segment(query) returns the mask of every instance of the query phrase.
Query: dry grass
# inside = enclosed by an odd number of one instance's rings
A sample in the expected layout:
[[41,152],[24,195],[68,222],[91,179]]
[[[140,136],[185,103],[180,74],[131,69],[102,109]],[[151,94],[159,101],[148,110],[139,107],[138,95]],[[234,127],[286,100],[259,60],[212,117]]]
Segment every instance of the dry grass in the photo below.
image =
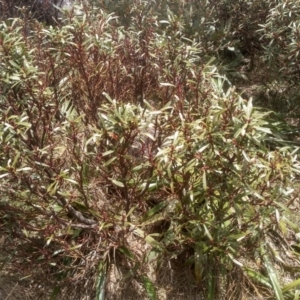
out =
[[1,276],[0,279],[0,300],[11,300],[32,299],[30,291],[29,291],[20,284],[16,278]]

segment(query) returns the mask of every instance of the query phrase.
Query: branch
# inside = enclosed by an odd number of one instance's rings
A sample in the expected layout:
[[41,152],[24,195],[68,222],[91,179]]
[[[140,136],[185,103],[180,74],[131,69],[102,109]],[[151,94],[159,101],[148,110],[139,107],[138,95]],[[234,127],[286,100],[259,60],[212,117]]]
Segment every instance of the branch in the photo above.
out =
[[83,216],[82,213],[74,209],[71,205],[67,203],[66,199],[62,196],[58,194],[56,194],[57,197],[63,207],[67,208],[69,214],[77,220],[84,224],[89,225],[96,225],[97,223],[95,220],[89,219]]

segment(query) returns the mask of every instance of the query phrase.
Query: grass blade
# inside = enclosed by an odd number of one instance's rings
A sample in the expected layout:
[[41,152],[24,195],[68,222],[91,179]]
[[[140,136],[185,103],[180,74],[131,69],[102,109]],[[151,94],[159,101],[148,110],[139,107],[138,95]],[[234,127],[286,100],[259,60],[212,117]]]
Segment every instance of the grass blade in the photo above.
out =
[[282,292],[284,293],[291,290],[292,289],[296,288],[296,287],[300,286],[300,278],[286,285],[282,288]]
[[273,267],[266,253],[266,252],[262,245],[261,247],[261,251],[264,262],[270,281],[271,285],[272,285],[275,296],[277,300],[284,300],[281,287],[280,286],[277,276],[276,272]]
[[156,300],[156,291],[154,286],[151,280],[146,276],[141,276],[142,282],[145,289],[150,300]]
[[256,281],[269,288],[273,288],[272,287],[268,279],[260,273],[257,272],[249,268],[245,267],[243,269],[250,278]]
[[202,279],[204,269],[203,260],[204,260],[203,257],[204,254],[202,252],[199,246],[197,245],[196,244],[195,251],[195,256],[194,260],[195,266],[195,275],[197,284],[200,284],[203,278]]
[[105,288],[106,278],[107,262],[100,262],[99,267],[99,272],[97,281],[96,286],[96,300],[105,300]]

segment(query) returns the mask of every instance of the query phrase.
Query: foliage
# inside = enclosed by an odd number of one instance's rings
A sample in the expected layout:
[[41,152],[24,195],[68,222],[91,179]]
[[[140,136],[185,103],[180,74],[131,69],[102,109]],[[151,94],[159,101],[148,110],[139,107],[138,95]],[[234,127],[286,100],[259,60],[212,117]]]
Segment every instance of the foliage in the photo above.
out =
[[[2,0],[0,3],[0,19],[5,20],[9,18],[19,17],[22,16],[26,20],[36,19],[49,25],[54,25],[58,23],[60,14],[58,8],[66,6],[68,7],[73,0],[16,0],[12,1],[8,0]],[[27,30],[29,28],[24,28]]]
[[[31,21],[32,34],[28,35],[24,32],[27,20],[16,19],[0,24],[0,90],[0,129],[1,231],[17,242],[12,246],[15,251],[13,264],[29,270],[33,266],[55,276],[52,300],[60,293],[59,287],[69,281],[86,282],[95,288],[95,299],[105,299],[104,288],[113,264],[124,266],[127,271],[122,278],[124,282],[134,278],[139,281],[150,299],[155,299],[158,285],[146,269],[153,264],[158,273],[165,260],[172,261],[183,257],[194,273],[195,284],[206,299],[227,299],[229,294],[239,300],[246,289],[251,290],[250,283],[229,290],[237,276],[242,276],[250,282],[255,281],[273,291],[277,299],[295,297],[299,279],[283,286],[273,265],[277,261],[286,269],[299,270],[277,252],[279,248],[284,249],[296,259],[299,255],[285,239],[300,230],[292,218],[291,206],[295,200],[295,188],[299,174],[298,149],[290,136],[294,129],[273,112],[253,106],[252,99],[244,100],[212,63],[220,63],[210,57],[215,50],[222,51],[227,47],[240,47],[241,56],[249,43],[256,43],[258,34],[252,18],[247,24],[249,39],[245,40],[243,27],[224,40],[220,32],[209,41],[210,29],[203,20],[201,38],[197,39],[186,21],[169,9],[164,16],[156,13],[154,7],[148,15],[141,14],[150,4],[138,1],[130,8],[130,22],[121,25],[114,14],[82,4],[66,13],[60,25],[54,27]],[[227,16],[222,9],[240,10],[242,2],[238,1],[228,7],[221,0],[216,12],[223,17],[210,26],[221,28],[229,22]],[[248,263],[259,259],[264,263],[255,267]],[[246,6],[247,14],[255,8]],[[254,291],[258,296],[262,291],[258,288]],[[232,37],[240,40],[233,45]],[[204,13],[209,15],[214,7]]]
[[284,114],[289,114],[299,119],[299,72],[298,68],[299,36],[299,3],[294,0],[285,1],[281,0],[275,1],[271,0],[265,1],[253,0],[255,1],[237,0],[231,1],[225,0],[169,1],[165,0],[149,1],[109,1],[99,2],[101,7],[111,12],[116,12],[122,25],[127,27],[132,23],[132,16],[139,20],[145,19],[146,12],[152,11],[159,21],[163,22],[172,16],[173,24],[172,30],[176,31],[181,26],[178,32],[183,32],[187,38],[198,42],[202,58],[207,61],[212,57],[216,58],[215,63],[218,67],[219,72],[229,78],[247,98],[254,96],[256,103]]

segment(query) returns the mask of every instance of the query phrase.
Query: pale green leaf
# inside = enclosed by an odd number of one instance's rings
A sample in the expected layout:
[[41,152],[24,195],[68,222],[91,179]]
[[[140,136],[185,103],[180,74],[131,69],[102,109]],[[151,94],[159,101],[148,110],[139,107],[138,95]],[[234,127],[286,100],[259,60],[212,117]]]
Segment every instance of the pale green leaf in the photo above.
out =
[[260,273],[253,270],[249,268],[245,267],[243,269],[249,277],[260,283],[269,288],[273,288],[272,287],[268,278],[267,278]]
[[282,288],[282,292],[284,293],[293,289],[300,286],[300,278],[286,285]]
[[117,180],[110,178],[110,179],[114,185],[115,185],[119,187],[124,187],[124,183],[121,182]]

